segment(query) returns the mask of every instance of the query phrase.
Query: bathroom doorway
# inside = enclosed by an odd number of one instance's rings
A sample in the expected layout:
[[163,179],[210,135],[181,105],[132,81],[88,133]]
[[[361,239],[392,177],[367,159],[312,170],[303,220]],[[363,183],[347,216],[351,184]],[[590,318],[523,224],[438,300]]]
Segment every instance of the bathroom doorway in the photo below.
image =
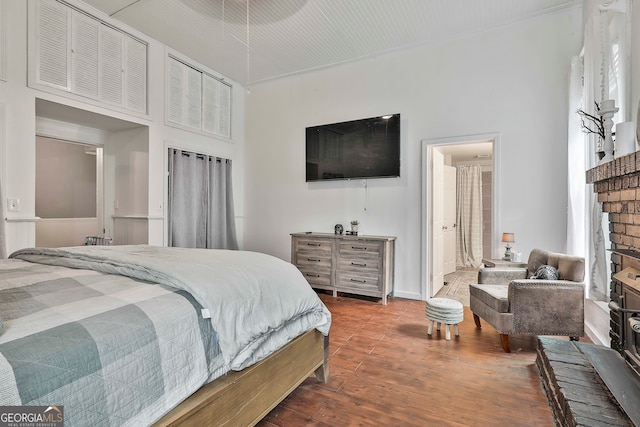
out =
[[[492,258],[494,252],[495,232],[498,228],[497,193],[494,186],[497,181],[498,134],[466,136],[423,141],[423,255],[422,260],[423,298],[433,297],[444,285],[446,276],[459,269],[477,268],[483,258]],[[458,190],[463,185],[460,181],[467,175],[469,169],[477,169],[479,187],[474,192],[476,206],[472,209],[468,207],[469,201],[464,191]],[[468,248],[468,244],[474,244],[474,249]],[[471,220],[477,224],[468,224]]]

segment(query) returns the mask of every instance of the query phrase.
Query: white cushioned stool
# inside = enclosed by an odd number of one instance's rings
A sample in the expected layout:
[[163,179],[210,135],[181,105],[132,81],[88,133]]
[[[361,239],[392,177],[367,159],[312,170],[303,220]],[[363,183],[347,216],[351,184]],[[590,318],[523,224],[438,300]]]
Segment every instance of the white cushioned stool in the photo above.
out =
[[464,311],[463,304],[458,301],[446,298],[431,298],[426,300],[425,317],[430,320],[428,331],[428,335],[432,334],[434,321],[438,323],[437,327],[437,331],[440,331],[440,325],[445,324],[445,336],[446,340],[450,340],[450,325],[454,325],[455,335],[459,337],[459,329],[458,324],[464,320]]

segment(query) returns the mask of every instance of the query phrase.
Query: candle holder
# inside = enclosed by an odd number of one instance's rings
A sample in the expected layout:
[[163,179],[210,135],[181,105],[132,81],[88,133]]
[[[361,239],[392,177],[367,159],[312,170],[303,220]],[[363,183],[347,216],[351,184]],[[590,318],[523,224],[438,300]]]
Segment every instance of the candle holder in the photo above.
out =
[[598,115],[602,116],[603,120],[604,134],[605,134],[603,144],[604,157],[600,160],[600,164],[606,163],[614,160],[613,151],[614,153],[614,145],[612,135],[612,131],[613,123],[612,119],[615,113],[619,111],[619,108],[615,107],[615,100],[605,100],[601,102],[600,108],[598,111]]

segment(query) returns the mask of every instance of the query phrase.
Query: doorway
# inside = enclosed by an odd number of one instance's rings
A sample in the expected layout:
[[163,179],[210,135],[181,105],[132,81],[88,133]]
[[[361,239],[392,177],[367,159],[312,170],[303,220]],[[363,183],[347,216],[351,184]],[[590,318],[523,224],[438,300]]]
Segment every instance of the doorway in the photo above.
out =
[[[497,163],[499,138],[497,134],[485,134],[423,141],[422,180],[423,185],[422,284],[422,299],[432,297],[443,287],[445,275],[465,266],[480,264],[482,258],[492,258],[495,250],[496,232],[499,228],[497,190],[498,174]],[[469,234],[468,220],[465,216],[466,203],[460,203],[459,210],[457,199],[458,186],[463,185],[457,180],[458,171],[466,172],[470,168],[477,169],[482,178],[481,195],[482,204],[481,213],[474,214],[476,221],[483,220],[475,226],[479,233]],[[472,263],[468,261],[465,246],[470,244],[470,239],[475,247]]]
[[58,139],[36,136],[36,168],[35,213],[40,219],[36,224],[36,247],[59,247],[84,245],[86,236],[102,236],[103,228],[102,202],[103,198],[102,179],[102,147]]

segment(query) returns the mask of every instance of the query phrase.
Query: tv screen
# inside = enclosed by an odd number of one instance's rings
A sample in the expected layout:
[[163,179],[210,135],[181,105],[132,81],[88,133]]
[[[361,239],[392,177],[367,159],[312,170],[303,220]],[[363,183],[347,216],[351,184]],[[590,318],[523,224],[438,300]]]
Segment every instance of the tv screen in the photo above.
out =
[[400,113],[382,116],[337,123],[328,124],[306,128],[306,182],[329,180],[400,177]]

